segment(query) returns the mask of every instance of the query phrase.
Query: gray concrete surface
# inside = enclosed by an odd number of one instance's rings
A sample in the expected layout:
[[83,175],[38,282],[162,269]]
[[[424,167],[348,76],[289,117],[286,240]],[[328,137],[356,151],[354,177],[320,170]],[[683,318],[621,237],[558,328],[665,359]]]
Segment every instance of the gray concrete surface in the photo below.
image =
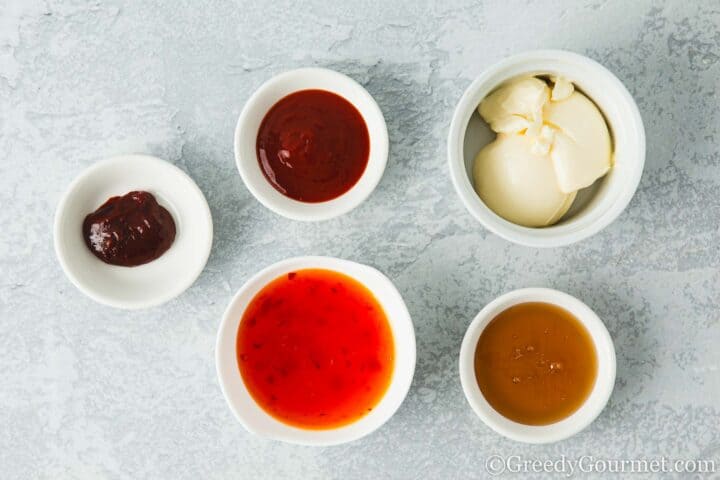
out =
[[[483,478],[491,455],[529,460],[632,459],[714,459],[720,471],[720,154],[720,34],[720,8],[716,1],[446,1],[256,2],[169,0],[0,0],[0,477],[5,478],[167,478],[171,479],[270,478]],[[647,128],[648,157],[640,188],[624,214],[601,234],[569,248],[538,250],[515,246],[487,232],[463,209],[450,184],[445,155],[446,134],[454,105],[471,80],[489,64],[512,53],[535,48],[564,48],[589,55],[615,72],[637,99]],[[234,291],[255,271],[277,260],[303,254],[333,255],[375,265],[397,283],[414,319],[418,342],[418,364],[413,387],[401,409],[381,430],[356,443],[325,449],[290,446],[253,438],[234,420],[223,399],[214,373],[214,338],[222,312]],[[153,154],[173,162],[195,178],[212,208],[216,237],[208,265],[196,284],[178,299],[158,308],[133,313],[102,307],[84,296],[66,280],[52,250],[52,220],[59,197],[74,177],[98,159],[130,151]],[[526,286],[550,286],[583,298],[603,318],[616,344],[618,380],[608,407],[587,430],[568,440],[549,446],[526,446],[495,435],[471,412],[462,393],[455,364],[465,327],[484,304],[505,291]],[[239,109],[255,88],[275,73],[299,66],[325,66],[356,78],[374,95],[386,116],[391,142],[389,165],[379,186],[365,204],[344,217],[318,225],[286,221],[263,208],[244,187],[233,163],[232,136]],[[544,477],[541,473],[507,478]]]

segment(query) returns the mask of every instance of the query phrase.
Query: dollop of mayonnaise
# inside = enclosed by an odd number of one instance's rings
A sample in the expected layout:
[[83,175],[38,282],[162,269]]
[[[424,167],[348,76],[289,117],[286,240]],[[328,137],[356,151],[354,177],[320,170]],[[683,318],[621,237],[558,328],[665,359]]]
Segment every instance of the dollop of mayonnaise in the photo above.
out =
[[599,109],[583,94],[577,91],[572,83],[561,77],[551,77],[552,88],[544,81],[535,77],[525,77],[505,84],[485,98],[478,107],[481,116],[497,134],[497,138],[478,153],[473,170],[475,189],[483,201],[497,214],[514,223],[531,227],[547,226],[557,222],[570,208],[577,191],[588,186],[607,173],[612,164],[612,145],[609,130]]

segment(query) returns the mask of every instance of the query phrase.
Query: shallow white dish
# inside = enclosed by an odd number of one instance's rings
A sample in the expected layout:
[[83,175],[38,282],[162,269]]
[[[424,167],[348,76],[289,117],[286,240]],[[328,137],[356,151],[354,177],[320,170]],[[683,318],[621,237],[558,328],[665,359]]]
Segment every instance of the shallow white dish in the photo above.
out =
[[[413,324],[402,297],[390,280],[375,268],[353,262],[330,257],[317,257],[309,256],[287,259],[274,264],[257,273],[240,288],[225,311],[217,336],[216,351],[216,366],[220,384],[227,403],[234,414],[247,431],[266,438],[297,444],[324,446],[348,442],[365,436],[377,429],[390,419],[402,403],[410,387],[414,373],[416,357],[416,348]],[[253,400],[242,379],[237,362],[236,343],[238,328],[245,309],[256,294],[271,281],[286,273],[309,268],[329,269],[350,276],[368,288],[383,307],[393,334],[395,350],[395,363],[390,385],[384,396],[372,411],[355,422],[339,428],[327,430],[308,430],[295,427],[280,422],[267,413]]]
[[[193,180],[179,168],[158,158],[145,155],[123,155],[95,163],[74,180],[61,199],[55,215],[54,234],[55,250],[61,266],[72,283],[85,294],[98,302],[118,308],[133,309],[146,308],[164,303],[185,291],[197,278],[205,266],[212,246],[213,228],[210,210],[204,196]],[[156,260],[136,267],[123,267],[106,264],[92,254],[85,244],[82,234],[82,224],[85,216],[94,211],[110,197],[123,195],[134,190],[143,190],[152,193],[158,202],[170,212],[176,224],[176,237],[169,250]]]
[[[549,443],[559,441],[578,433],[590,424],[603,410],[613,391],[616,373],[616,358],[612,340],[604,324],[590,308],[581,301],[570,295],[556,290],[543,288],[526,288],[507,293],[497,298],[483,308],[470,325],[467,330],[462,343],[459,358],[459,368],[462,387],[468,402],[483,422],[498,433],[516,441],[531,443]],[[515,422],[501,415],[485,399],[477,383],[474,367],[475,350],[482,331],[497,315],[511,306],[526,302],[543,302],[556,305],[570,312],[586,327],[595,345],[598,369],[594,387],[583,405],[569,417],[553,424],[541,426],[530,426]]]
[[[468,87],[455,109],[448,136],[448,159],[451,177],[457,193],[468,211],[489,230],[510,241],[532,247],[555,247],[574,243],[597,233],[618,217],[633,197],[640,180],[645,160],[645,131],[639,111],[631,95],[617,77],[597,62],[576,53],[556,50],[538,50],[515,55],[490,66]],[[568,79],[597,105],[605,117],[613,138],[615,165],[609,172],[591,186],[580,191],[570,211],[555,225],[542,228],[530,228],[514,224],[500,217],[484,204],[473,188],[472,165],[475,157],[482,147],[493,140],[495,136],[476,111],[481,100],[502,84],[518,76],[559,75]]]
[[[358,83],[345,75],[328,69],[316,68],[303,68],[282,73],[270,79],[254,92],[243,108],[235,130],[234,149],[237,167],[246,186],[258,201],[274,212],[293,220],[314,221],[329,219],[346,213],[362,203],[372,192],[380,181],[386,166],[388,154],[388,136],[386,124],[381,110],[371,95]],[[370,140],[370,149],[367,167],[359,180],[350,190],[338,197],[325,202],[309,203],[298,201],[284,195],[274,188],[264,176],[257,158],[256,147],[258,130],[265,115],[274,104],[291,93],[309,89],[317,89],[329,91],[341,96],[354,105],[362,116],[367,126]]]

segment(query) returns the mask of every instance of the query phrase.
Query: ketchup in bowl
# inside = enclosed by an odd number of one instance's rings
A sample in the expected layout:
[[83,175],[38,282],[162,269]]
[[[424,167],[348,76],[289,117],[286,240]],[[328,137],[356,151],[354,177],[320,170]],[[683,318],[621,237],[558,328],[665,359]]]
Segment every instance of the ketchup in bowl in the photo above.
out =
[[380,401],[389,387],[393,372],[395,350],[392,332],[382,306],[365,286],[347,275],[324,269],[303,269],[286,274],[272,281],[257,293],[244,312],[238,329],[236,346],[237,360],[241,376],[249,393],[259,406],[277,420],[296,427],[315,430],[336,428],[354,422],[370,412]]
[[365,170],[369,160],[370,142],[367,125],[358,110],[343,97],[325,90],[303,90],[288,95],[277,102],[266,114],[259,128],[256,146],[257,157],[263,174],[273,187],[286,196],[299,201],[311,203],[324,202],[341,196],[356,184]]

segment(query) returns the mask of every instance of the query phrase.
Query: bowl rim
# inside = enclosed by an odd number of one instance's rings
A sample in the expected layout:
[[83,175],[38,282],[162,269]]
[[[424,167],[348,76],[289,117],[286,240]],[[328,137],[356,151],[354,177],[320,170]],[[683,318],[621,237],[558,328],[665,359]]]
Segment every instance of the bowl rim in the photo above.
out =
[[[458,364],[462,388],[467,401],[475,413],[486,425],[499,434],[516,441],[535,444],[553,443],[570,437],[580,432],[592,423],[606,406],[613,392],[616,376],[616,357],[613,341],[605,325],[590,307],[572,295],[554,289],[544,288],[523,288],[508,292],[496,298],[485,306],[468,326],[461,345]],[[569,311],[585,326],[593,341],[596,351],[598,363],[598,371],[593,389],[584,402],[573,414],[555,423],[539,426],[530,426],[513,421],[501,415],[488,403],[481,391],[475,377],[474,358],[477,343],[485,327],[501,312],[512,306],[528,302],[541,302],[553,304]]]
[[[234,155],[237,168],[246,187],[258,201],[273,212],[290,219],[301,221],[319,221],[331,219],[347,213],[363,203],[373,192],[381,179],[387,164],[389,149],[389,138],[386,124],[382,111],[374,98],[361,84],[344,74],[327,68],[315,67],[304,67],[282,72],[270,78],[254,91],[245,104],[239,116],[234,133]],[[361,115],[367,127],[370,143],[370,149],[367,166],[358,180],[351,188],[339,196],[324,202],[302,202],[283,195],[271,186],[260,170],[255,151],[256,147],[257,130],[250,137],[253,142],[251,155],[242,141],[243,133],[250,123],[257,119],[255,110],[260,103],[272,98],[271,106],[291,93],[310,89],[325,90],[340,96],[352,104]],[[360,103],[351,101],[340,89],[353,93]],[[268,110],[264,110],[257,122],[259,126]],[[261,172],[261,178],[250,173],[256,169]],[[285,93],[277,93],[280,89]],[[243,155],[244,150],[249,153]],[[296,87],[292,85],[304,85]]]
[[[211,253],[214,234],[212,216],[207,200],[197,184],[188,174],[175,165],[158,157],[146,154],[134,153],[116,155],[97,161],[85,169],[75,177],[63,193],[55,211],[53,226],[53,241],[56,257],[65,275],[78,290],[96,302],[110,307],[128,310],[136,310],[150,308],[163,304],[179,296],[192,286],[204,269]],[[140,160],[147,163],[153,163],[171,171],[187,183],[187,187],[200,199],[199,207],[203,211],[204,227],[208,231],[206,244],[207,248],[202,252],[202,257],[196,268],[189,273],[185,281],[178,283],[176,287],[163,294],[145,300],[131,301],[122,301],[110,296],[98,292],[77,277],[72,269],[64,247],[61,241],[61,234],[68,227],[62,221],[68,204],[76,190],[94,174],[119,162],[130,161]]]
[[[539,248],[550,248],[568,245],[588,238],[602,230],[616,219],[629,204],[638,187],[644,167],[646,152],[646,142],[645,131],[641,115],[636,103],[624,84],[608,69],[594,60],[578,53],[562,50],[543,49],[527,51],[510,56],[487,67],[465,90],[454,110],[448,134],[447,153],[450,176],[455,190],[465,207],[485,228],[507,240],[520,245]],[[479,90],[487,90],[487,94],[504,82],[524,72],[515,72],[498,81],[492,82],[501,72],[521,69],[525,65],[535,64],[539,62],[558,64],[572,64],[601,76],[606,83],[611,86],[623,103],[622,107],[629,113],[627,120],[632,127],[637,140],[637,151],[633,158],[633,166],[626,179],[622,191],[610,204],[607,209],[579,226],[570,223],[541,228],[524,227],[505,220],[486,206],[476,193],[465,168],[464,153],[464,142],[466,130],[470,119],[477,106],[473,100]],[[527,72],[535,69],[527,68]]]
[[[381,427],[393,416],[405,400],[413,380],[416,363],[416,343],[413,322],[400,293],[389,278],[375,268],[352,261],[326,256],[301,256],[286,259],[273,263],[253,275],[237,290],[223,314],[216,338],[215,353],[216,372],[222,393],[232,413],[247,431],[261,437],[287,443],[311,446],[327,446],[347,443],[368,435]],[[365,286],[376,298],[386,311],[386,315],[392,331],[395,347],[394,371],[387,390],[372,412],[347,425],[331,429],[305,429],[286,424],[273,417],[257,404],[247,390],[237,366],[236,345],[237,330],[243,314],[249,303],[261,289],[274,279],[291,271],[308,268],[316,268],[332,270],[351,277]],[[272,431],[259,430],[250,416],[259,414],[272,427]],[[382,291],[393,299],[397,316],[392,316],[387,305],[377,294]],[[358,273],[370,275],[379,285],[373,286],[358,278]],[[237,398],[238,388],[242,391],[243,401]],[[399,358],[398,351],[405,353],[405,358]],[[244,407],[251,405],[251,411]]]

